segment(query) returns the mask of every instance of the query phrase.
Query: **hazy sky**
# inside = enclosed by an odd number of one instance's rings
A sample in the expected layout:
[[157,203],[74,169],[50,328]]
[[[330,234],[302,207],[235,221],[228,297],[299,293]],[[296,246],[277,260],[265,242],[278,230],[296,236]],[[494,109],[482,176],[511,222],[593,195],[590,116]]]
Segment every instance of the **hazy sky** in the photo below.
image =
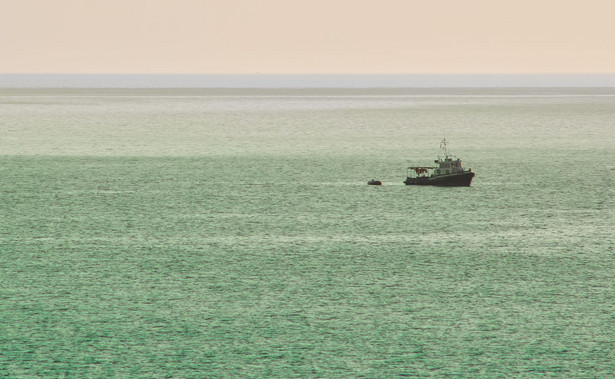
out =
[[615,73],[615,1],[611,0],[239,0],[0,0],[0,73],[249,73],[602,73]]

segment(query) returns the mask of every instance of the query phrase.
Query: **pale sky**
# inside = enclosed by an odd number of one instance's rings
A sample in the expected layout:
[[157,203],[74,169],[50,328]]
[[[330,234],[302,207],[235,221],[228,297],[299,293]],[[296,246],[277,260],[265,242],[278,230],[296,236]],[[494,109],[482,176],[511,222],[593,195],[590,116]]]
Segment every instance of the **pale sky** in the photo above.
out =
[[609,0],[236,0],[0,0],[0,73],[69,73],[266,74],[325,73],[338,74],[385,73],[615,73],[615,0]]

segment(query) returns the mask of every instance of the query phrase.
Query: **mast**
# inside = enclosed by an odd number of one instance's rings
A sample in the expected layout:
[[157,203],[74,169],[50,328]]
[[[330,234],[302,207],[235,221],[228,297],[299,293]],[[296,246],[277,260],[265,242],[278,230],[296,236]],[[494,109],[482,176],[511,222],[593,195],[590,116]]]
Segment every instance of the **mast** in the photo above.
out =
[[444,137],[441,143],[440,147],[443,151],[444,150],[445,155],[445,159],[448,159],[449,157],[448,143],[445,137]]

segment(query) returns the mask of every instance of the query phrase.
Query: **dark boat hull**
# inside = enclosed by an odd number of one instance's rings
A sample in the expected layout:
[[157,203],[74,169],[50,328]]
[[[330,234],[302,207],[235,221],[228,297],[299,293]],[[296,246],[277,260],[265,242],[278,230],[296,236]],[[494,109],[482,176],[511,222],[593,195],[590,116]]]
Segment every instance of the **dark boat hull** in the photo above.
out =
[[431,177],[418,177],[414,178],[408,177],[404,183],[407,185],[423,185],[446,186],[470,186],[472,180],[475,175],[472,171],[454,174],[433,176]]

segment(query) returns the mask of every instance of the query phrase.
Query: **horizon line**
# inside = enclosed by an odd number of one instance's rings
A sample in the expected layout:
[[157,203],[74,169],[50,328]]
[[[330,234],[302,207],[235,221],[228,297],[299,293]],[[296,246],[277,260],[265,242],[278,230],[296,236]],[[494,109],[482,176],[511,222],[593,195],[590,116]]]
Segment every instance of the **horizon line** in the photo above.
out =
[[167,73],[146,74],[142,73],[0,73],[0,88],[400,88],[423,87],[605,87],[615,87],[615,72],[613,73],[493,73],[370,73],[360,74],[344,73],[340,74],[330,73],[303,73],[289,74],[279,73],[201,74]]

